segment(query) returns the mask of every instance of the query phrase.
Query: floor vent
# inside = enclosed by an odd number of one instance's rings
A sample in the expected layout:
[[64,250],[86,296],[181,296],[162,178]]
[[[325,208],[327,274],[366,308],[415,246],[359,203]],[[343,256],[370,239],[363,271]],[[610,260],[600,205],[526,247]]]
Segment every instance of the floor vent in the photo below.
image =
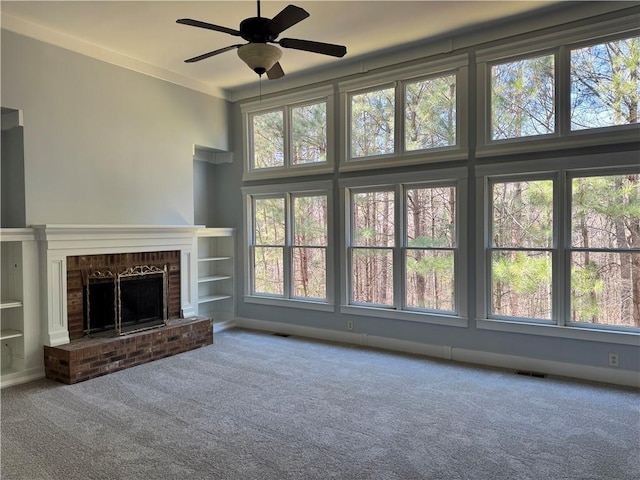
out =
[[516,371],[516,374],[519,375],[532,377],[539,378],[546,378],[546,374],[537,372],[518,370],[520,371]]
[[285,338],[290,336],[289,334],[279,333],[273,333],[272,335],[276,336],[283,337]]

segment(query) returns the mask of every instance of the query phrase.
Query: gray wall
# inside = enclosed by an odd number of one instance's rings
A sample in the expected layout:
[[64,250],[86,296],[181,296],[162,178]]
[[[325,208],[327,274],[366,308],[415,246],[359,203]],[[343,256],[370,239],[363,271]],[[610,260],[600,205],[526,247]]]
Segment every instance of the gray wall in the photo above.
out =
[[0,189],[1,198],[0,227],[25,227],[25,187],[23,141],[23,129],[20,125],[2,130],[1,139],[0,178],[1,182]]
[[[225,174],[216,177],[216,203],[224,206],[224,210],[217,210],[219,225],[232,226],[238,229],[236,252],[236,267],[237,317],[242,318],[346,332],[347,320],[353,320],[357,333],[422,343],[544,360],[598,367],[607,367],[609,352],[617,352],[620,357],[620,369],[637,371],[640,366],[640,351],[637,346],[626,345],[477,329],[475,325],[476,312],[475,293],[475,243],[476,239],[474,214],[470,213],[469,236],[469,286],[468,299],[469,327],[461,328],[372,317],[349,315],[245,303],[242,298],[244,287],[244,239],[242,195],[242,121],[239,104],[235,104],[232,118],[233,148],[236,153],[236,160],[233,165],[225,166]],[[339,230],[340,210],[344,207],[338,203],[338,180],[340,173],[333,174],[334,186],[334,245],[340,245]],[[497,38],[502,31],[505,37],[517,30],[527,33],[529,22],[524,19],[504,26],[492,28],[491,35]],[[478,162],[472,154],[467,164],[469,171],[469,212],[476,212],[473,172]],[[334,298],[339,299],[342,286],[339,271],[340,262],[344,260],[343,251],[336,247],[334,268],[335,284]],[[309,84],[332,84],[337,87],[337,82],[348,77],[319,82],[316,76],[296,77],[292,85]],[[475,92],[470,92],[470,132],[475,131]],[[473,40],[480,37],[477,31],[455,39],[461,44],[470,45]],[[553,25],[555,20],[552,14],[546,18],[535,20],[540,24]],[[580,17],[580,7],[576,7],[572,14],[558,17],[563,19]],[[246,91],[235,92],[235,98],[250,98]],[[388,65],[394,64],[397,57],[388,56]],[[473,153],[475,135],[470,135],[471,147]],[[475,75],[471,67],[471,82],[475,81]],[[623,147],[637,151],[637,145]],[[338,94],[334,111],[338,112]],[[384,57],[379,57],[379,63],[383,63]],[[460,50],[473,52],[473,48]],[[438,168],[431,165],[422,168]],[[293,177],[292,182],[300,180]]]
[[2,106],[23,111],[26,224],[193,224],[194,218],[193,144],[197,144],[222,150],[228,150],[228,106],[226,101],[122,68],[7,31],[2,29]]

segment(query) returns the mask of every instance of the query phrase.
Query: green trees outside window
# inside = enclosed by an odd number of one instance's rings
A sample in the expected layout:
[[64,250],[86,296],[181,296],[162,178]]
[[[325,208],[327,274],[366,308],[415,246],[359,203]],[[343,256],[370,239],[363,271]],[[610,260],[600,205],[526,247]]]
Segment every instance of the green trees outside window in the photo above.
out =
[[270,196],[252,196],[251,211],[253,223],[253,242],[250,249],[252,257],[252,294],[290,298],[299,298],[322,301],[327,299],[328,202],[327,194],[300,194],[284,193]]
[[[374,189],[364,191],[354,190],[351,194],[351,217],[350,264],[351,303],[378,306],[394,307],[400,310],[426,310],[452,313],[456,311],[455,296],[456,285],[455,272],[457,240],[456,211],[457,199],[455,186],[412,186],[400,185],[392,188]],[[396,276],[400,279],[400,272],[404,272],[400,282],[395,282]],[[402,219],[398,225],[396,218]]]
[[638,108],[640,101],[640,37],[633,37],[571,50],[571,131],[638,123]]
[[640,174],[574,177],[571,186],[571,320],[575,322],[633,327],[640,327]]
[[491,139],[498,140],[548,134],[555,132],[555,75],[554,70],[555,58],[553,54],[499,64],[491,67]]
[[356,158],[394,153],[395,129],[395,88],[388,88],[359,94],[351,96],[351,129],[350,133],[351,143],[351,157]]

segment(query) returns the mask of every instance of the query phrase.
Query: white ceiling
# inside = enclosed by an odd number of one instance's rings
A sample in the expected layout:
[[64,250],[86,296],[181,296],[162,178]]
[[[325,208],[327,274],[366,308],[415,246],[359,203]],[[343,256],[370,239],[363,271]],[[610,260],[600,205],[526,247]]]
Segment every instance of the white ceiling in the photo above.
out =
[[[185,59],[236,43],[241,39],[219,32],[177,24],[177,18],[191,18],[235,29],[244,18],[256,16],[256,2],[251,0],[217,1],[3,1],[0,5],[2,27],[23,34],[186,86],[224,96],[231,91],[257,82],[257,76],[231,51],[196,63],[186,64]],[[310,12],[310,17],[282,33],[279,38],[290,37],[346,45],[348,54],[342,59],[283,48],[282,67],[289,76],[311,69],[370,56],[383,49],[390,49],[441,35],[446,32],[470,27],[514,15],[525,14],[555,2],[550,0],[516,1],[311,1],[305,0],[275,1],[261,1],[261,16],[272,18],[290,2]]]

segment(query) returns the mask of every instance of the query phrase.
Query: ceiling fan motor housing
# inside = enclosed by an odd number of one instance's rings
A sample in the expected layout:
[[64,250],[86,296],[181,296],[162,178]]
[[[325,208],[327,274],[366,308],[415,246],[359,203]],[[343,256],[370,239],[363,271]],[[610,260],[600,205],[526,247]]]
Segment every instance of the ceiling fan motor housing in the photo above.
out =
[[269,18],[259,17],[252,17],[244,20],[240,23],[240,34],[242,38],[251,43],[264,43],[271,42],[277,38],[278,34],[274,34],[269,31],[268,26],[271,20]]

